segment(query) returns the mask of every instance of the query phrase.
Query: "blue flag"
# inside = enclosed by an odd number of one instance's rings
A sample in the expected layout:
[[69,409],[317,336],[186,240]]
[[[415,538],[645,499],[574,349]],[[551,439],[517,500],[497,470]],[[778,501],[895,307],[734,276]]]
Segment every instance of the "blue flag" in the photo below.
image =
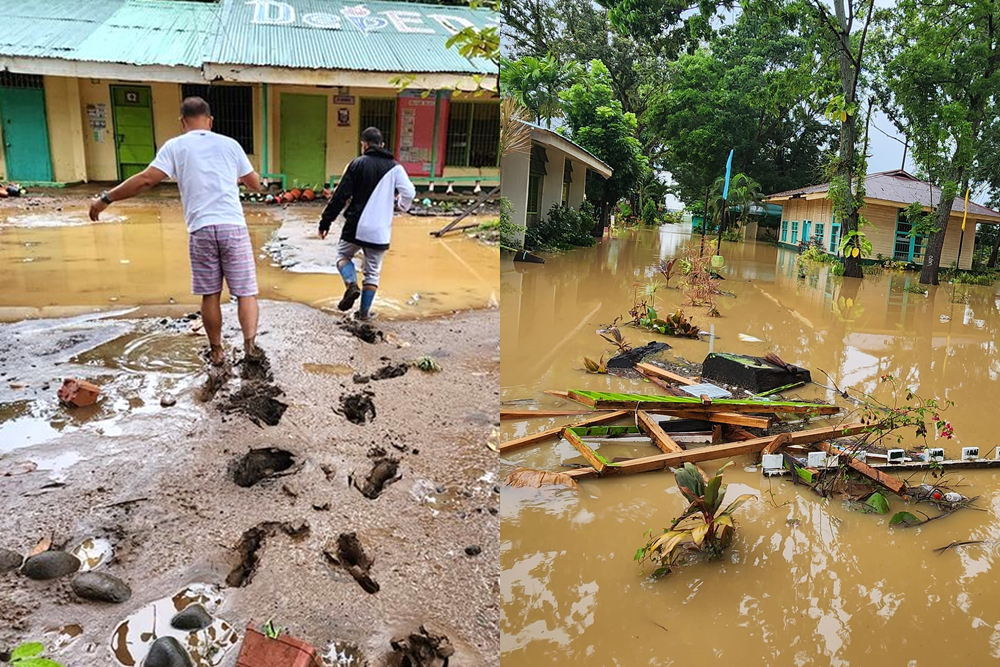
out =
[[731,149],[727,162],[724,188],[723,197],[724,201],[727,201],[732,162],[734,150]]

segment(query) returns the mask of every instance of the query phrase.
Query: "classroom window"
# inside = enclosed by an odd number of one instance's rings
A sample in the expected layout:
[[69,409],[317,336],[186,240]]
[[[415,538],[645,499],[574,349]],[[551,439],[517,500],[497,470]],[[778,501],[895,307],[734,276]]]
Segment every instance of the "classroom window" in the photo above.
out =
[[803,221],[802,236],[802,241],[808,244],[811,240],[811,228],[812,222],[808,220]]
[[798,244],[799,225],[799,221],[793,221],[791,224],[791,244]]
[[494,102],[475,102],[453,101],[450,106],[447,134],[445,166],[466,167],[496,167],[498,163],[498,154],[500,127],[499,104]]
[[831,232],[829,250],[832,253],[837,254],[839,249],[840,235],[840,229],[841,227],[839,223],[832,223],[831,228]]
[[196,96],[206,100],[210,105],[213,117],[213,132],[235,139],[247,154],[254,154],[254,116],[252,87],[248,86],[237,86],[231,85],[219,86],[184,84],[181,89],[183,98]]
[[44,85],[42,76],[38,75],[22,74],[13,73],[5,71],[0,71],[0,87],[5,88],[30,89],[43,89]]
[[362,98],[360,101],[358,130],[360,142],[360,133],[369,127],[376,127],[382,132],[385,149],[391,152],[394,150],[394,134],[396,123],[396,100],[392,98]]
[[814,238],[816,243],[822,247],[823,242],[825,233],[825,224],[822,222],[816,222],[815,225]]
[[781,226],[781,242],[787,243],[788,237],[788,230],[789,224],[787,220],[786,221],[782,221]]

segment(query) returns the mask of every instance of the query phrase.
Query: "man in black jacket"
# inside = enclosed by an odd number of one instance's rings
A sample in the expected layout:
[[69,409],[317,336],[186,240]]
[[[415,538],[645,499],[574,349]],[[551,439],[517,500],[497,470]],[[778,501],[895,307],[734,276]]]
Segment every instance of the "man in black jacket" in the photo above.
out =
[[[319,237],[325,239],[332,223],[346,206],[344,227],[339,241],[337,267],[345,283],[345,293],[338,306],[341,311],[349,311],[360,295],[362,304],[354,316],[364,321],[371,317],[371,307],[378,287],[380,270],[385,251],[389,248],[393,215],[398,192],[398,205],[403,210],[408,210],[415,196],[415,189],[404,169],[384,147],[381,130],[370,126],[361,133],[362,155],[351,162],[322,215],[319,225]],[[359,289],[353,258],[359,251],[363,252],[363,289]]]

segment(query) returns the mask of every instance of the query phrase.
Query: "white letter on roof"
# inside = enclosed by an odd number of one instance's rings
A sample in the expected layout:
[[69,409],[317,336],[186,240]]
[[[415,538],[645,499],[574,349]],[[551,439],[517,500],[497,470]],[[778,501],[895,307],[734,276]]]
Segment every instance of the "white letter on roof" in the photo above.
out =
[[268,24],[277,25],[293,23],[295,20],[295,10],[290,4],[276,0],[251,0],[245,4],[254,5],[254,14],[251,20],[253,24]]
[[449,33],[453,35],[468,27],[476,27],[473,23],[462,17],[445,15],[430,15],[429,18],[433,19],[443,26]]
[[387,11],[382,13],[387,16],[400,33],[434,33],[433,29],[415,27],[423,24],[421,16],[418,12],[408,11]]
[[311,13],[302,16],[302,22],[310,26],[325,29],[342,29],[340,17],[332,14],[322,13]]

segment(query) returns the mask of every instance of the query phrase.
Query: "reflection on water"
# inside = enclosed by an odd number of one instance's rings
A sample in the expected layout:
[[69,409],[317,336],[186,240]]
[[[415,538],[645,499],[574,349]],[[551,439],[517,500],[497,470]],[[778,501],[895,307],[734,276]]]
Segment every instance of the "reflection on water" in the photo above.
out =
[[[767,480],[736,465],[726,473],[731,493],[754,493],[761,498],[740,508],[736,543],[721,561],[694,564],[654,582],[632,562],[646,529],[662,530],[685,506],[669,472],[581,482],[581,490],[502,489],[502,664],[673,665],[714,658],[735,665],[867,665],[878,659],[904,665],[951,663],[972,664],[1000,656],[1000,579],[992,571],[1000,538],[1000,475],[985,470],[963,473],[966,495],[983,495],[977,504],[986,512],[962,512],[917,529],[889,529],[886,517],[859,514],[792,486],[787,479]],[[923,394],[956,401],[949,413],[957,439],[936,442],[956,455],[960,445],[979,445],[985,453],[1000,441],[991,422],[1000,357],[994,341],[1000,325],[999,303],[994,288],[933,287],[927,296],[904,291],[918,276],[893,271],[857,282],[836,277],[824,266],[800,276],[794,255],[767,245],[725,245],[724,287],[738,296],[719,299],[720,320],[707,319],[703,309],[687,308],[697,325],[715,327],[714,349],[759,355],[769,351],[812,370],[815,381],[884,394],[877,379],[892,373]],[[649,385],[583,373],[581,358],[611,351],[593,331],[629,311],[632,292],[652,278],[651,265],[677,254],[690,237],[669,227],[635,232],[534,265],[507,264],[501,272],[502,401],[532,400],[545,409],[567,404],[542,392],[547,389],[646,390]],[[504,455],[505,464],[558,470],[561,463],[581,460],[569,443],[552,442]],[[674,346],[667,358],[701,361],[710,348],[708,342],[661,338],[626,328],[623,333],[635,344],[656,337]],[[531,433],[567,420],[503,421],[504,438]],[[935,554],[932,550],[956,540],[987,540],[987,544]],[[610,455],[629,456],[654,453],[651,447],[622,443]],[[659,290],[657,305],[676,307],[685,301],[677,290]],[[793,393],[802,398],[831,398],[834,391],[812,385]],[[891,499],[893,512],[904,508],[903,501]],[[710,475],[721,462],[705,465]],[[741,340],[740,333],[762,341]]]
[[[191,295],[187,235],[179,204],[173,201],[120,206],[112,216],[98,224],[82,224],[86,215],[79,210],[55,210],[0,218],[0,322],[28,317],[55,316],[129,304],[145,306],[197,306],[198,298]],[[407,317],[426,317],[463,309],[488,307],[496,298],[496,280],[499,264],[499,251],[457,234],[439,240],[428,235],[451,219],[402,217],[394,222],[393,243],[383,267],[379,303],[384,315]],[[253,243],[258,252],[258,281],[262,298],[295,301],[321,307],[334,306],[344,288],[338,276],[283,271],[260,251],[277,227],[276,218],[287,217],[295,224],[314,229],[320,212],[318,206],[284,210],[248,208],[248,220]],[[325,246],[332,262],[335,243],[328,239]]]

